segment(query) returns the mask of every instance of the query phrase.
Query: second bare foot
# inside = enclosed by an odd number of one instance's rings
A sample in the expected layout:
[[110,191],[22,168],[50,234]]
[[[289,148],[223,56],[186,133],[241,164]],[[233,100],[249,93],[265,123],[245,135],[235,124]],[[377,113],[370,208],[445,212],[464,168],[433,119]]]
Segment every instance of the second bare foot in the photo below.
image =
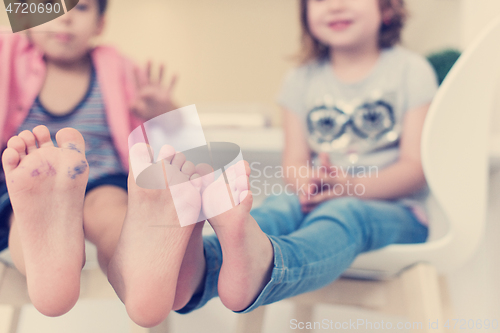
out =
[[15,219],[11,233],[18,233],[22,247],[23,259],[16,262],[19,270],[26,274],[29,293],[32,303],[42,313],[48,316],[56,316],[64,314],[72,308],[78,299],[80,290],[80,277],[84,255],[83,206],[86,185],[88,178],[88,166],[85,156],[85,145],[83,137],[78,131],[68,128],[60,130],[55,137],[59,147],[54,147],[48,129],[44,126],[38,126],[32,132],[25,131],[9,140],[8,147],[3,154],[2,160]]
[[253,198],[248,186],[250,168],[245,161],[245,168],[237,167],[227,172],[242,172],[242,174],[233,174],[229,186],[224,182],[223,177],[216,181],[205,190],[202,198],[204,207],[213,207],[217,205],[216,198],[220,197],[219,193],[227,193],[228,187],[231,192],[237,206],[228,211],[213,218],[208,219],[216,233],[221,245],[223,256],[223,263],[219,275],[218,290],[219,296],[223,304],[232,311],[241,311],[250,306],[271,278],[274,257],[272,244],[269,239],[264,233],[250,213],[252,206]]
[[[152,327],[158,325],[167,317],[173,306],[178,276],[183,258],[201,208],[200,182],[196,181],[197,177],[192,162],[187,162],[183,154],[176,154],[172,147],[164,146],[159,155],[159,160],[163,160],[164,171],[169,181],[177,179],[176,190],[164,189],[144,189],[137,185],[132,174],[129,175],[128,209],[118,246],[108,268],[108,278],[123,302],[131,319],[139,325],[145,327]],[[131,159],[149,159],[148,147],[144,144],[137,144],[130,150]],[[185,227],[180,226],[179,217],[185,220],[193,220],[193,224]],[[176,195],[176,202],[179,212],[175,208],[172,195]]]

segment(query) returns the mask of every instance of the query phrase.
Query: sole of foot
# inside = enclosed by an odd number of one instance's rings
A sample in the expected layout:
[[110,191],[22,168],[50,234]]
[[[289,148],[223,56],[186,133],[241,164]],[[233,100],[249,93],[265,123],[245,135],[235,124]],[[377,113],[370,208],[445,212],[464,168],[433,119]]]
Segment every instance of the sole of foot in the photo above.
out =
[[253,198],[249,188],[249,182],[250,168],[247,162],[244,162],[244,167],[237,165],[227,170],[229,184],[226,184],[222,177],[217,180],[203,192],[202,202],[204,207],[212,207],[211,210],[217,211],[215,198],[221,197],[221,193],[230,191],[235,202],[235,207],[215,217],[208,219],[216,233],[222,248],[223,260],[219,276],[218,289],[219,296],[223,304],[232,311],[241,311],[249,307],[270,279],[273,265],[273,249],[269,239],[262,231],[257,223],[250,214]]
[[199,222],[195,227],[189,240],[179,273],[176,290],[175,301],[174,299],[173,310],[179,310],[186,306],[192,297],[198,290],[203,279],[206,265],[205,262],[203,244],[203,237],[202,233],[205,222]]
[[19,235],[24,261],[24,267],[19,267],[21,271],[25,270],[30,298],[35,307],[43,314],[49,316],[59,316],[69,311],[78,300],[80,289],[80,277],[84,255],[83,206],[86,185],[88,180],[88,166],[85,156],[85,145],[83,137],[78,131],[68,128],[60,130],[56,136],[58,147],[53,146],[48,129],[44,126],[38,126],[31,132],[26,130],[10,139],[2,157],[6,180],[15,220],[13,226]]
[[[108,268],[108,278],[120,298],[125,304],[128,314],[134,322],[143,327],[153,327],[158,325],[167,317],[173,306],[178,276],[182,261],[201,208],[201,182],[193,164],[187,160],[183,154],[177,153],[171,146],[164,146],[159,153],[158,160],[170,185],[175,184],[175,189],[165,185],[163,189],[145,189],[137,185],[131,168],[128,191],[128,209],[117,248]],[[131,164],[151,161],[151,148],[144,144],[135,144],[130,151]],[[185,228],[180,226],[179,218],[194,222]]]
[[[179,310],[186,306],[195,293],[202,291],[206,267],[203,243],[203,229],[205,225],[205,221],[198,223],[195,227],[190,238],[183,260],[179,274],[177,285],[176,294],[173,309]],[[195,166],[196,173],[201,176],[202,182],[201,193],[203,193],[208,186],[214,182],[213,168],[209,165],[203,163]]]

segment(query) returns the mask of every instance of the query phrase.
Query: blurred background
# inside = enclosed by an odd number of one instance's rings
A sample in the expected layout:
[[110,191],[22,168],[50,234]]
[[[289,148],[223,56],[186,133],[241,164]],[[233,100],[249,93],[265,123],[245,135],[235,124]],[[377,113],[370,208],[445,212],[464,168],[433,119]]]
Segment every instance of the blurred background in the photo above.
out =
[[[298,0],[217,0],[204,1],[194,0],[111,0],[107,17],[107,26],[100,42],[112,44],[142,65],[149,59],[167,64],[170,71],[180,74],[176,95],[180,105],[197,104],[200,112],[211,110],[212,106],[234,104],[228,111],[238,112],[243,105],[252,106],[242,109],[252,112],[256,106],[271,119],[273,124],[279,124],[279,116],[274,101],[284,75],[294,63],[291,57],[297,52],[299,45]],[[448,48],[463,49],[491,19],[500,12],[500,0],[406,0],[411,15],[403,36],[405,46],[424,55]],[[5,12],[0,11],[0,25],[8,25],[8,20]]]
[[[105,32],[98,42],[114,45],[141,65],[152,59],[157,66],[161,61],[168,66],[168,72],[180,74],[175,94],[179,106],[196,104],[206,128],[207,139],[215,141],[227,140],[239,144],[249,159],[266,154],[276,163],[281,148],[280,115],[275,99],[285,73],[295,64],[292,58],[299,48],[298,0],[110,0]],[[403,45],[425,56],[447,49],[463,50],[492,19],[500,14],[500,0],[405,0],[411,15],[403,35]],[[465,319],[500,319],[500,205],[500,174],[496,166],[492,170],[487,236],[481,250],[466,267],[448,277],[456,318]],[[117,300],[107,301],[82,301],[67,315],[55,319],[43,317],[31,306],[24,306],[19,333],[99,332],[108,333],[129,332],[128,320],[122,304]],[[215,298],[205,308],[187,316],[173,314],[171,323],[174,332],[232,332],[237,316],[223,307],[219,300]],[[271,306],[265,324],[266,332],[290,332],[289,321],[292,315],[291,306],[284,301]],[[375,321],[381,319],[370,313],[345,308],[319,307],[316,317],[340,320],[361,318]],[[7,13],[0,11],[0,25],[8,25]],[[493,125],[500,130],[500,117]]]

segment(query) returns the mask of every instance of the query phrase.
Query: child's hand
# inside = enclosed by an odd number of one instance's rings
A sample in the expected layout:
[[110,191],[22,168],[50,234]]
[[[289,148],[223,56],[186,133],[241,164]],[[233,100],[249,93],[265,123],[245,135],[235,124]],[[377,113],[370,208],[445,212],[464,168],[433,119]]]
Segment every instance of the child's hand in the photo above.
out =
[[328,191],[326,192],[321,192],[315,195],[308,197],[310,196],[301,196],[300,195],[299,200],[301,204],[301,208],[302,212],[306,213],[310,213],[312,211],[319,205],[324,202],[339,197]]
[[[328,154],[323,153],[318,156],[321,163],[321,168],[313,172],[313,177],[310,178],[307,187],[309,191],[304,195],[299,195],[299,200],[301,204],[303,212],[309,213],[320,204],[326,201],[343,196],[345,192],[343,188],[346,181],[346,178],[336,173],[335,167],[331,163]],[[336,188],[338,186],[342,187],[342,191]]]
[[161,63],[158,75],[156,81],[152,77],[152,62],[148,61],[146,68],[146,75],[137,69],[135,74],[137,85],[137,99],[132,105],[131,110],[138,116],[145,119],[151,119],[172,110],[176,108],[172,100],[172,92],[175,86],[177,80],[177,76],[173,75],[165,87],[162,83],[165,72],[165,66]]

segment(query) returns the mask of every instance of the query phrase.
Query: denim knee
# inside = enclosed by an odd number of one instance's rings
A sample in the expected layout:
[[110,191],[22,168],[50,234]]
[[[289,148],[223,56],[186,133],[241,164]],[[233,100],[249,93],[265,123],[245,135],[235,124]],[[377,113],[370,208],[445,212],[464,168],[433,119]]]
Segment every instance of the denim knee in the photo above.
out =
[[314,210],[310,213],[309,217],[319,216],[317,215],[336,217],[345,217],[353,215],[361,214],[365,214],[365,208],[364,201],[358,198],[354,197],[342,197],[327,201],[321,204]]
[[346,196],[348,197],[342,197],[334,199],[328,201],[321,205],[332,205],[342,207],[347,207],[351,208],[353,207],[357,207],[363,203],[363,200],[356,197],[350,196]]
[[364,200],[353,197],[346,197],[328,201],[317,207],[305,220],[303,224],[311,224],[318,220],[324,220],[331,221],[343,227],[349,235],[357,240],[362,247],[361,251],[363,252],[380,248],[387,245],[395,243],[402,244],[419,242],[422,238],[420,235],[426,236],[426,228],[421,224],[408,207],[402,204],[395,202],[380,200]]
[[268,197],[265,202],[280,207],[290,207],[290,206],[294,207],[301,204],[300,203],[298,197],[298,196],[292,194],[292,195],[284,193],[280,195]]
[[360,242],[364,242],[369,234],[369,225],[363,222],[368,218],[368,210],[367,210],[363,200],[353,197],[341,197],[343,198],[333,199],[325,202],[312,211],[303,221],[302,228],[319,220],[326,220],[339,225],[352,237]]
[[252,210],[251,215],[255,213],[262,212],[266,213],[269,210],[287,215],[292,214],[296,214],[301,212],[301,207],[300,202],[298,196],[294,195],[283,194],[281,195],[268,197],[263,203],[262,205]]

